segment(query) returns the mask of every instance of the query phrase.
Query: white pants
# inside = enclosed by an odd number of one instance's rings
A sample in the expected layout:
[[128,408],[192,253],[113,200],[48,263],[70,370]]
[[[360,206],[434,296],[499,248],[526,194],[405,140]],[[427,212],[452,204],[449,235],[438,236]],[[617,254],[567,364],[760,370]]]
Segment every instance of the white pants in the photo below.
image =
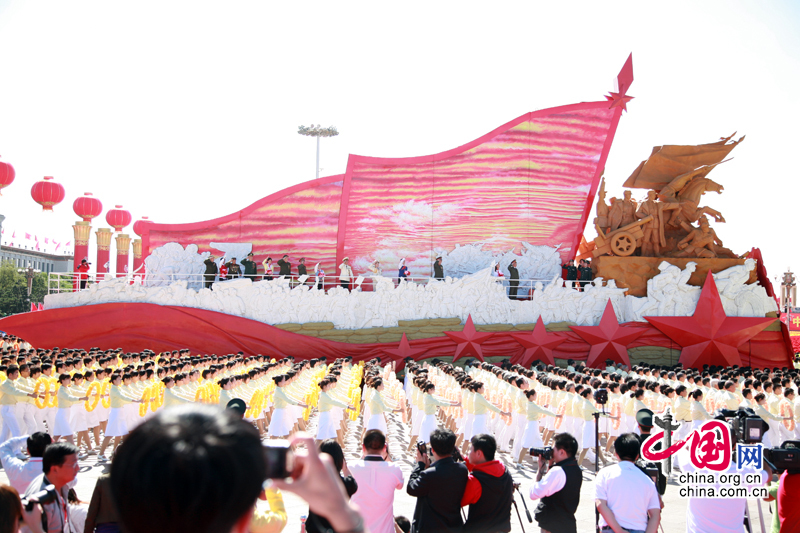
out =
[[17,437],[22,435],[22,431],[20,429],[17,418],[15,405],[3,405],[0,409],[0,414],[2,414],[3,421],[2,432],[0,432],[0,442],[4,442],[11,437]]
[[37,408],[33,404],[25,402],[18,402],[16,406],[18,418],[21,430],[26,431],[27,434],[30,435],[37,431],[37,425],[34,416],[34,412]]

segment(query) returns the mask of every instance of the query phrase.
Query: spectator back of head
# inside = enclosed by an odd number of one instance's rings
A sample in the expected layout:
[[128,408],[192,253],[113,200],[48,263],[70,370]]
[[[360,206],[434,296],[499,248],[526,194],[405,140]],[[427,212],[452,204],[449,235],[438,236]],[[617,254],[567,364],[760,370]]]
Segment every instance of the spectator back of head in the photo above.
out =
[[31,457],[43,457],[46,447],[52,443],[52,438],[48,433],[42,432],[35,432],[27,438],[27,448]]
[[249,512],[261,490],[266,474],[265,458],[258,432],[253,426],[213,406],[185,405],[159,413],[133,430],[116,454],[111,467],[111,492],[124,530],[130,533],[147,533],[155,531],[169,531],[175,533],[227,533]]
[[624,460],[635,461],[640,452],[640,442],[635,433],[626,433],[619,436],[614,442],[614,449],[620,460]]
[[455,447],[456,440],[456,436],[450,429],[435,429],[430,436],[430,445],[434,452],[440,457],[444,457],[452,454]]
[[363,439],[363,445],[368,454],[378,454],[383,451],[383,450],[386,445],[386,439],[383,433],[377,429],[373,429],[366,432]]
[[338,442],[334,439],[325,439],[319,445],[319,452],[328,454],[332,458],[337,471],[341,471],[344,465],[344,454],[342,449]]

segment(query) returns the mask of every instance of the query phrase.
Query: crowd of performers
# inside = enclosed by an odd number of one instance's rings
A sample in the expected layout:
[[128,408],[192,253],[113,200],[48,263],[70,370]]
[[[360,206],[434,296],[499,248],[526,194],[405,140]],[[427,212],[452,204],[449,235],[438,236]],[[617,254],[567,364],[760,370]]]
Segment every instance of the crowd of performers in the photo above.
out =
[[[396,361],[383,365],[379,359],[354,364],[351,358],[296,361],[291,358],[277,360],[259,355],[194,355],[184,351],[125,353],[121,350],[19,349],[5,354],[0,365],[1,443],[10,437],[42,430],[78,445],[84,454],[97,454],[103,462],[129,431],[160,409],[191,402],[212,403],[225,407],[237,397],[245,410],[244,417],[258,428],[264,438],[284,438],[299,430],[308,430],[309,419],[318,413],[315,434],[318,441],[334,438],[343,446],[349,421],[362,420],[356,430],[380,429],[391,439],[405,438],[387,431],[387,417],[408,426],[409,441],[398,443],[412,453],[417,441],[427,441],[435,428],[445,426],[459,435],[458,445],[466,452],[471,437],[485,432],[495,436],[500,451],[510,453],[513,461],[523,461],[530,448],[545,446],[556,433],[567,432],[575,436],[580,446],[579,465],[585,459],[594,462],[595,424],[599,424],[602,462],[610,458],[614,438],[625,432],[638,432],[635,413],[644,408],[659,414],[670,408],[675,420],[680,421],[679,438],[713,417],[718,409],[750,408],[770,425],[763,444],[771,446],[800,437],[800,378],[794,368],[770,371],[736,367],[693,369],[636,366],[630,369],[608,363],[605,369],[593,369],[571,363],[565,368],[536,363],[534,368],[469,361],[462,367],[439,361],[405,361],[404,376],[400,381]],[[607,401],[598,404],[596,390],[607,390]]]

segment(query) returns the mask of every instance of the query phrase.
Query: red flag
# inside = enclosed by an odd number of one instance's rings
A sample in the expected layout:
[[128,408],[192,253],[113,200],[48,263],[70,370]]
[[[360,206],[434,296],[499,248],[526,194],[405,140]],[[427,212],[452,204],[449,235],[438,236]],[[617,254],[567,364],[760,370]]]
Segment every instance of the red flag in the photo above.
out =
[[55,250],[57,251],[60,246],[60,244],[59,242],[56,246]]
[[31,239],[31,235],[29,233],[25,233],[25,238],[26,240],[30,240]]
[[46,237],[45,236],[44,242],[45,244],[49,244],[49,239]]
[[38,244],[39,240],[38,242],[38,236],[34,235],[34,239],[36,243],[37,242]]
[[67,247],[71,245],[71,241],[68,241],[65,246]]
[[12,238],[15,238],[15,230],[12,235]]
[[31,304],[30,311],[33,312],[37,310],[36,305],[35,303],[31,302]]
[[39,311],[44,311],[45,309],[43,303],[39,303],[37,306]]

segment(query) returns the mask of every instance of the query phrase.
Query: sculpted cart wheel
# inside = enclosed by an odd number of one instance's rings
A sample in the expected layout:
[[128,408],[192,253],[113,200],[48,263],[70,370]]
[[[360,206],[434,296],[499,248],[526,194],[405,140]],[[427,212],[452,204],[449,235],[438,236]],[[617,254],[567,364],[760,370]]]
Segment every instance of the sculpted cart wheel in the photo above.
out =
[[632,255],[636,248],[636,242],[634,237],[628,232],[623,231],[613,235],[611,242],[611,249],[615,255],[624,257]]

